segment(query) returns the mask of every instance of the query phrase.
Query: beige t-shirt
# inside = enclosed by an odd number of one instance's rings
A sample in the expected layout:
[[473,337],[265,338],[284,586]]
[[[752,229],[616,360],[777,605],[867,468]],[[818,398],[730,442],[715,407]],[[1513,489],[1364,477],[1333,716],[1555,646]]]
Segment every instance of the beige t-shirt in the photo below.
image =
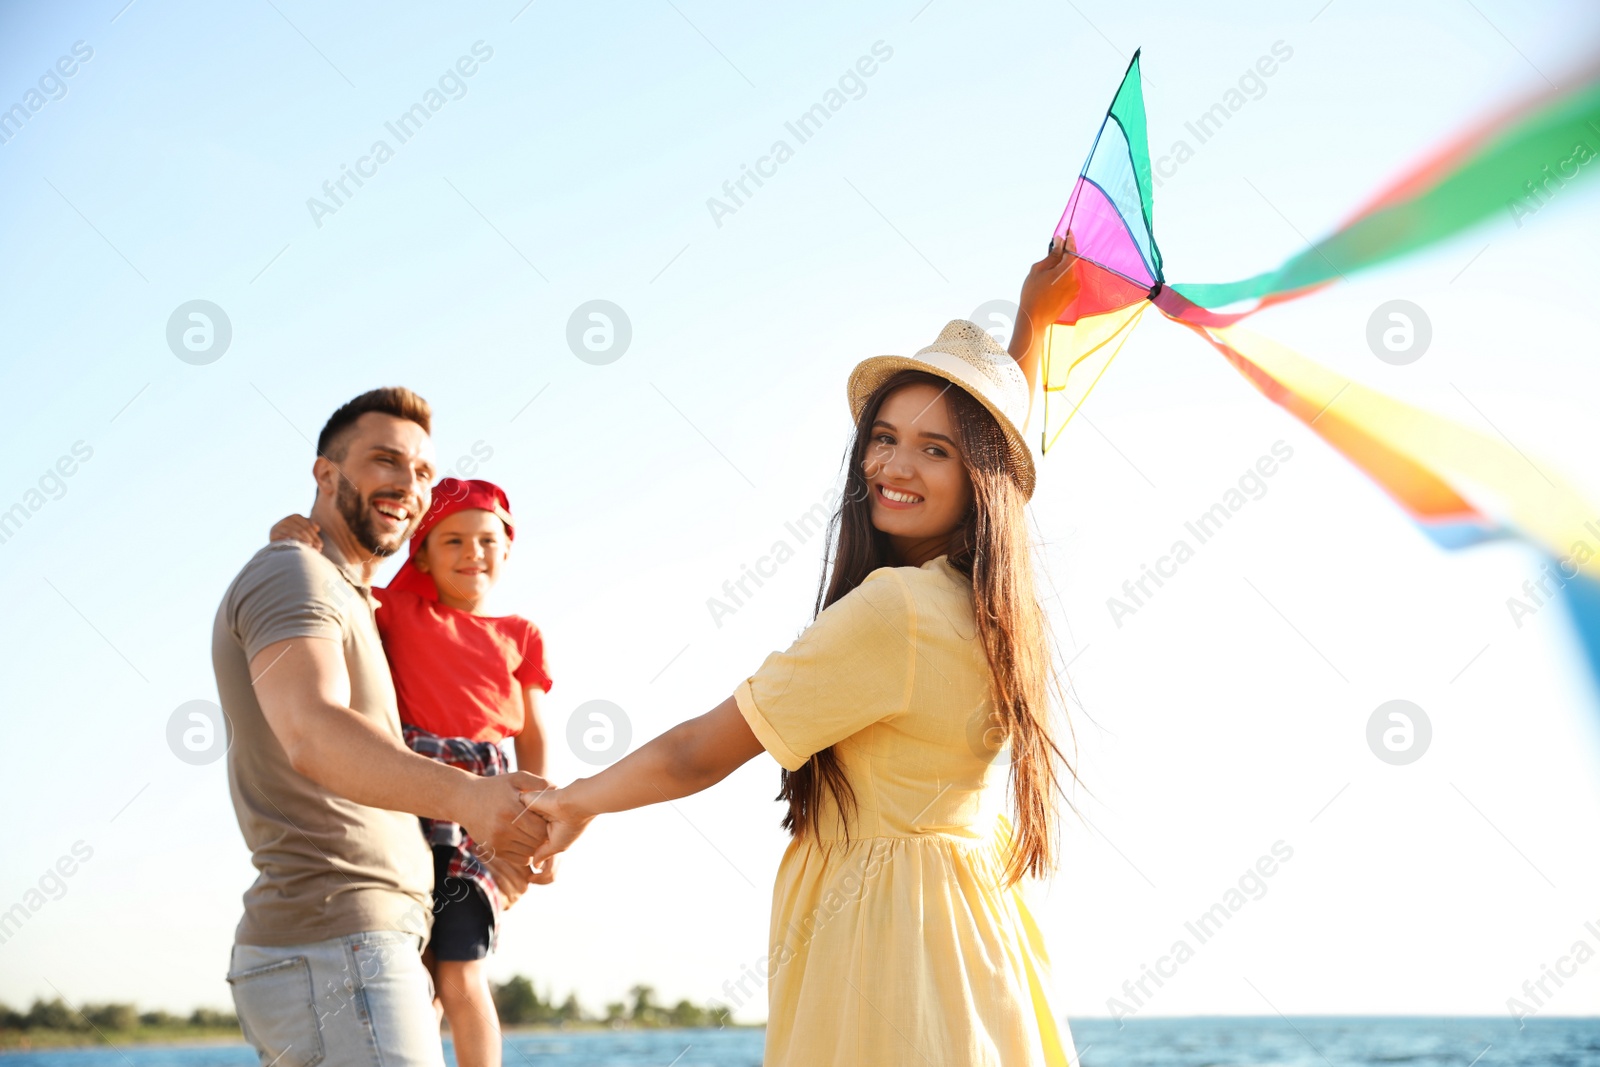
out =
[[372,595],[330,545],[320,552],[295,541],[268,544],[247,563],[226,591],[213,626],[213,665],[229,736],[228,769],[236,817],[260,875],[244,895],[245,912],[236,932],[237,943],[270,946],[298,945],[371,930],[404,930],[426,936],[431,919],[432,860],[415,815],[363,806],[335,794],[295,771],[264,717],[252,685],[250,661],[263,648],[291,637],[317,637],[339,641],[350,677],[350,706],[397,740],[402,738],[393,683],[374,620]]

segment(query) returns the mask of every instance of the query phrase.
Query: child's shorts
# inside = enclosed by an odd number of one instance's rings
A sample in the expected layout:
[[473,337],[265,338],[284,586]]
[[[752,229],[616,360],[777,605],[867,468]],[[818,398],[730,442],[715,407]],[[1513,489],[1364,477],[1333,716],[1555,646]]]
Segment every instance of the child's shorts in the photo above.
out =
[[494,916],[491,906],[477,885],[470,881],[448,876],[448,870],[456,849],[446,846],[435,846],[433,850],[435,877],[433,895],[434,918],[430,945],[435,959],[443,961],[471,961],[483,959],[489,955]]

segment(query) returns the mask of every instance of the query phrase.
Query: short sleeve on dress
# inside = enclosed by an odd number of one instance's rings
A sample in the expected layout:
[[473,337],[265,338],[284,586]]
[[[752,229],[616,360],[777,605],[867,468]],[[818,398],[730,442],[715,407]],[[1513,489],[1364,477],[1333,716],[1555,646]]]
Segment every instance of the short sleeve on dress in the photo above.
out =
[[229,624],[249,660],[267,646],[293,637],[314,637],[340,640],[343,634],[341,600],[361,596],[338,571],[314,550],[296,542],[275,542],[251,559],[235,582],[229,605]]
[[757,672],[735,690],[736,704],[763,747],[787,770],[803,767],[810,756],[876,723],[902,713],[911,693],[917,636],[915,606],[906,581],[891,567],[873,571],[857,588],[824,610],[787,650],[769,655]]

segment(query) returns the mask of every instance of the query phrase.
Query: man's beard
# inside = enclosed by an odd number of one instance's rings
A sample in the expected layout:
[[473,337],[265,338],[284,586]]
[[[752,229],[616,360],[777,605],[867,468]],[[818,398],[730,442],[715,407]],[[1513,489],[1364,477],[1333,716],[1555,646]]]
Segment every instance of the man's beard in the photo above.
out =
[[341,478],[336,495],[336,508],[358,543],[375,557],[384,558],[395,553],[415,529],[421,516],[414,511],[406,528],[401,532],[393,536],[393,543],[387,543],[377,527],[373,514],[372,501],[376,499],[390,499],[403,502],[402,495],[376,494],[370,498],[363,498],[348,480]]

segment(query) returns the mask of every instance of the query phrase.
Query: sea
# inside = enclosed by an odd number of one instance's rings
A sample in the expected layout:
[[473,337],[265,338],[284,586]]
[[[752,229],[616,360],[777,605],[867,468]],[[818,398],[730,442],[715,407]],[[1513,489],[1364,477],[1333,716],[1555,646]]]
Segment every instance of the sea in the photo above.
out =
[[[1530,1018],[1520,1024],[1509,1017],[1273,1017],[1140,1018],[1121,1022],[1087,1019],[1071,1024],[1083,1067],[1521,1067],[1600,1067],[1600,1018]],[[529,1032],[508,1034],[504,1056],[505,1067],[759,1067],[764,1033],[759,1029],[692,1030]],[[257,1067],[257,1056],[243,1043],[171,1046],[134,1046],[8,1053],[0,1055],[2,1067]],[[909,1051],[901,1063],[960,1067]]]

